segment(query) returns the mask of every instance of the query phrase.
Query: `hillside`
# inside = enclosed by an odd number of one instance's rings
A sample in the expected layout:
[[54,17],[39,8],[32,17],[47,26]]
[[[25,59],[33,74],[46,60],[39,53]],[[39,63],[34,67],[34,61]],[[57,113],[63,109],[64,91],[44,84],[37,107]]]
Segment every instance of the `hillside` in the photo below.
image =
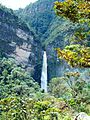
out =
[[[7,8],[1,5],[0,6],[0,29],[1,27],[0,32],[0,52],[1,56],[11,57],[15,59],[17,63],[23,64],[23,66],[34,74],[34,66],[36,66],[36,63],[40,63],[37,61],[42,61],[39,59],[42,59],[41,52],[42,52],[41,50],[41,46],[39,42],[38,40],[37,42],[37,37],[33,31],[27,26],[27,24],[17,17],[11,9],[7,9]],[[40,78],[40,75],[39,76]]]
[[[6,11],[11,11],[13,15],[11,15],[11,12],[10,13],[10,15],[7,15],[8,19],[8,21],[5,21],[5,25],[6,24],[12,23],[8,26],[12,26],[2,31],[8,30],[6,32],[8,36],[7,35],[7,39],[10,41],[10,45],[9,43],[5,45],[9,45],[9,50],[11,46],[10,55],[10,56],[15,57],[17,61],[24,64],[27,67],[32,67],[27,70],[31,70],[33,78],[40,82],[41,73],[42,65],[42,60],[43,48],[46,49],[47,53],[48,61],[48,80],[49,80],[54,77],[61,76],[63,75],[65,71],[68,71],[68,66],[70,70],[70,68],[64,61],[60,60],[58,60],[56,50],[55,52],[55,48],[59,48],[58,47],[62,48],[67,44],[69,44],[69,38],[72,37],[72,36],[76,29],[77,29],[81,26],[73,23],[68,20],[56,16],[53,9],[53,4],[55,0],[38,0],[38,1],[34,3],[29,5],[24,9],[19,9],[18,11],[14,11],[14,14],[12,10],[8,10]],[[2,39],[4,39],[5,35],[1,30]],[[4,53],[8,55],[8,54],[6,53],[10,51],[4,51]],[[4,20],[6,20],[6,16],[4,16]],[[22,55],[21,56],[21,51],[24,54]],[[12,17],[9,16],[13,16],[14,16],[14,18]],[[4,10],[6,9],[5,7]],[[2,18],[1,19],[3,22]],[[12,34],[9,33],[11,33],[12,31]],[[12,40],[12,44],[11,42]],[[52,70],[53,68],[53,72]]]
[[[28,24],[35,32],[39,38],[38,37],[39,41],[43,44],[41,45],[45,44],[46,46],[50,43],[56,40],[54,39],[61,35],[62,37],[65,33],[66,31],[67,35],[68,35],[68,31],[71,31],[71,33],[69,33],[70,34],[72,34],[74,32],[74,28],[75,29],[77,25],[77,23],[75,27],[73,26],[74,24],[71,22],[62,18],[57,17],[54,11],[54,8],[53,8],[55,0],[38,0],[38,1],[34,3],[29,5],[24,9],[20,9],[14,12],[18,15],[19,19],[20,18]],[[63,36],[61,42],[64,39]],[[72,28],[71,28],[72,26],[74,27]],[[46,41],[46,44],[45,43]]]
[[[30,4],[25,8],[14,11],[5,7],[0,4],[0,120],[78,120],[90,120],[90,8],[90,2],[82,0],[68,0],[61,2],[54,0],[38,0],[34,3]],[[14,2],[19,5],[19,0]],[[23,2],[24,4],[28,1],[22,0]],[[53,10],[54,1],[56,3]],[[13,1],[12,5],[16,6]]]
[[[64,62],[57,60],[57,55],[55,49],[55,48],[59,47],[62,48],[67,44],[69,43],[69,39],[71,35],[72,36],[74,32],[79,26],[78,24],[74,25],[73,23],[68,20],[66,20],[62,18],[57,17],[54,11],[53,7],[55,0],[38,0],[38,1],[34,3],[29,5],[24,9],[20,9],[17,11],[14,12],[24,21],[26,21],[30,27],[32,27],[38,37],[38,42],[39,40],[43,48],[45,48],[47,52],[48,60],[48,78],[49,80],[54,77],[61,76],[64,72],[65,69],[66,71],[66,62],[64,66]],[[52,70],[53,68],[53,72]]]
[[40,0],[36,2],[27,6],[25,9],[20,9],[19,11],[15,11],[18,16],[22,19],[26,21],[29,25],[30,26],[35,30],[36,34],[40,37],[47,31],[51,22],[54,17],[53,4],[55,0]]

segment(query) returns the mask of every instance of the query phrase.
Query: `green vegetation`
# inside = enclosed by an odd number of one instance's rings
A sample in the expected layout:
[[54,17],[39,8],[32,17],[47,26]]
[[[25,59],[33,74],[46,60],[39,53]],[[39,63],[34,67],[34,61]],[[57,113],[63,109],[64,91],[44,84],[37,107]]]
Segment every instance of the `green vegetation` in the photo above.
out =
[[90,41],[90,2],[88,1],[82,0],[84,1],[80,0],[79,1],[77,0],[67,0],[63,2],[55,2],[55,6],[54,6],[56,14],[59,16],[62,16],[70,20],[75,24],[76,22],[84,25],[85,23],[89,29],[86,30],[86,28],[80,27],[82,28],[77,31],[76,30],[73,36],[72,39],[73,42],[70,42],[70,46],[65,47],[65,49],[64,50],[58,49],[57,50],[59,57],[64,59],[73,67],[90,67],[90,49],[89,45]]
[[29,73],[25,72],[25,69],[22,68],[16,65],[14,60],[10,58],[9,59],[3,58],[4,59],[0,60],[0,99],[5,98],[11,96],[15,96],[13,95],[21,97],[23,97],[21,96],[26,97],[33,96],[35,92],[39,92],[40,90],[38,83],[37,83],[33,80],[34,79],[30,77]]
[[53,2],[56,0],[52,0],[48,1],[50,0],[46,0],[42,1],[44,0],[40,0],[38,1],[33,4],[28,5],[25,9],[20,9],[19,11],[15,11],[15,12],[22,20],[26,21],[26,22],[29,26],[29,27],[33,29],[38,36],[39,37],[38,41],[42,36],[45,32],[46,32],[49,27],[50,23],[52,20],[54,16],[54,14],[51,14],[53,10]]
[[28,98],[26,99],[22,99],[18,97],[11,97],[0,100],[0,120],[6,120],[4,119],[11,120],[72,120],[70,116],[71,114],[67,107],[65,108],[64,108],[66,104],[66,103],[61,100],[57,99],[53,97],[48,96],[48,98],[44,98],[43,96],[43,101],[37,101],[33,99]]
[[66,74],[62,77],[58,78],[54,78],[50,81],[49,86],[49,90],[50,94],[51,94],[58,98],[63,98],[69,106],[70,106],[75,110],[79,112],[83,111],[84,112],[88,112],[86,113],[90,112],[90,108],[89,110],[88,108],[90,104],[90,70],[85,70],[87,71],[82,73],[76,72],[70,72],[64,73]]
[[19,27],[23,28],[23,29],[28,31],[29,30],[24,21],[23,21],[18,18],[19,17],[15,15],[12,9],[9,9],[5,7],[0,4],[0,13],[2,17],[0,17],[0,21],[3,23],[7,23],[9,25],[13,25],[14,23],[14,27]]
[[[90,33],[89,29],[90,19],[90,7],[88,1],[80,0],[69,0],[62,2],[55,2],[55,10],[57,15],[62,17],[58,18],[53,14],[53,5],[52,3],[56,0],[40,0],[35,3],[28,6],[23,10],[21,9],[16,12],[22,20],[15,16],[12,10],[10,10],[0,5],[0,13],[4,13],[5,16],[0,19],[2,23],[6,23],[10,25],[15,22],[14,27],[18,28],[17,26],[23,29],[27,29],[29,33],[29,29],[29,28],[34,30],[35,33],[40,39],[42,46],[40,46],[40,51],[43,46],[49,47],[47,45],[53,44],[49,48],[53,58],[55,57],[53,54],[52,49],[57,48],[58,56],[60,59],[64,59],[73,67],[72,71],[65,72],[61,77],[57,77],[53,78],[49,81],[48,88],[48,93],[44,93],[44,91],[41,91],[39,84],[31,77],[31,73],[27,72],[25,67],[27,67],[17,63],[14,59],[10,58],[3,58],[0,51],[0,120],[73,120],[73,119],[77,112],[85,112],[90,116],[90,68],[89,70],[90,64],[90,37],[89,33]],[[32,51],[36,50],[35,57],[32,52],[30,58],[32,62],[34,58],[39,62],[37,56],[38,55],[37,48],[35,49],[39,44],[34,43],[31,38],[31,44],[35,44]],[[49,68],[54,75],[54,69],[57,70],[52,65],[53,61],[55,63],[56,58],[48,62]],[[39,67],[35,64],[37,68],[35,72],[37,78],[38,76]],[[76,70],[74,67],[83,67],[89,69],[80,69]],[[5,43],[8,44],[12,42],[10,40]],[[28,28],[24,22],[24,19],[26,23],[27,21]],[[60,68],[58,72],[62,72]],[[0,42],[1,44],[2,46],[2,42]],[[4,49],[6,49],[5,47],[4,45]],[[64,67],[68,67],[67,65]],[[8,50],[4,51],[5,52]]]
[[90,108],[89,110],[90,104],[90,70],[85,70],[87,71],[82,73],[76,72],[67,72],[63,77],[59,78],[54,78],[50,81],[48,91],[50,92],[48,93],[42,93],[40,89],[38,84],[31,78],[29,73],[25,72],[25,68],[19,65],[16,65],[14,60],[10,58],[9,59],[5,58],[4,58],[0,60],[0,120],[6,120],[4,119],[11,120],[72,120],[74,116],[74,112],[76,111],[78,112],[83,111],[88,113],[89,115],[90,111]]
[[[63,112],[64,110],[68,115],[69,109],[67,113],[65,110],[66,110],[66,108],[62,110],[62,108],[66,103],[62,100],[57,99],[52,96],[50,98],[50,95],[43,93],[41,93],[39,86],[33,79],[33,78],[30,77],[29,73],[25,72],[25,69],[20,65],[16,65],[14,60],[12,58],[6,59],[8,58],[1,58],[0,61],[0,120],[6,120],[4,119],[11,120],[48,120],[53,120],[54,118],[57,120],[59,120],[59,117],[63,119],[64,117],[64,116]],[[59,106],[55,104],[61,104],[63,104],[62,105],[61,109],[57,107]]]

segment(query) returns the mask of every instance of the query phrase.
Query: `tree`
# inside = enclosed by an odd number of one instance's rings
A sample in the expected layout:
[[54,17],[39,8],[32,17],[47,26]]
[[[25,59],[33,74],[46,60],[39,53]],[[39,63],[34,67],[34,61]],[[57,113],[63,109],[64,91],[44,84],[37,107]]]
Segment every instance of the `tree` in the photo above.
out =
[[[89,1],[81,0],[67,0],[63,2],[60,2],[56,1],[54,7],[55,11],[58,16],[61,16],[67,19],[68,19],[74,23],[84,24],[83,25],[84,27],[80,26],[82,27],[76,31],[75,32],[73,36],[69,46],[67,46],[62,50],[59,48],[57,49],[58,57],[64,59],[73,67],[88,67],[89,69],[90,65],[90,3]],[[85,26],[86,24],[86,28]]]
[[22,65],[20,68],[20,64],[18,67],[16,64],[14,60],[10,58],[6,59],[8,58],[4,58],[0,60],[0,99],[5,98],[9,96],[13,96],[14,95],[22,97],[23,95],[23,97],[26,96],[24,97],[28,96],[26,97],[30,96],[28,97],[34,96],[34,92],[36,94],[38,92],[40,92],[40,88],[37,82],[35,82],[35,80],[30,76],[28,72],[25,71],[22,67]]

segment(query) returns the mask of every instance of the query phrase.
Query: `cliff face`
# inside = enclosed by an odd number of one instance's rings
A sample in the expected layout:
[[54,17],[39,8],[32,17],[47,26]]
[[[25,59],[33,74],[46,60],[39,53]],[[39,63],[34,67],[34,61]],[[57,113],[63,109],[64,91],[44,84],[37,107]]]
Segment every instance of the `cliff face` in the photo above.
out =
[[0,42],[1,46],[0,50],[2,54],[7,56],[14,57],[17,61],[18,62],[24,64],[25,68],[27,68],[30,72],[35,80],[40,82],[41,73],[42,65],[42,58],[43,50],[45,50],[47,51],[48,63],[48,80],[52,79],[51,78],[60,76],[68,69],[67,64],[63,61],[58,59],[57,54],[55,50],[55,48],[59,47],[62,48],[67,44],[69,44],[69,39],[72,34],[73,34],[75,29],[77,29],[77,25],[73,26],[73,22],[72,24],[70,21],[59,18],[55,15],[53,8],[53,4],[55,0],[38,0],[38,1],[32,4],[28,5],[25,9],[21,9],[17,11],[13,11],[0,6],[0,28],[1,26],[0,33]]
[[40,41],[43,49],[44,47],[47,52],[48,62],[48,78],[49,80],[53,77],[61,76],[68,68],[65,62],[61,60],[58,59],[57,54],[55,50],[55,48],[59,47],[62,48],[67,44],[69,43],[69,38],[74,32],[74,31],[77,27],[77,25],[76,24],[73,28],[73,23],[72,23],[69,21],[62,18],[56,16],[54,11],[53,8],[54,2],[57,0],[38,0],[38,1],[34,3],[29,5],[24,9],[20,9],[19,11],[15,11],[15,12],[21,19],[26,21],[30,27],[31,26],[33,28],[38,37],[38,41]]
[[38,42],[36,37],[34,33],[29,29],[27,25],[23,22],[14,14],[12,10],[6,8],[1,5],[0,6],[0,53],[2,56],[13,57],[15,60],[16,58],[17,63],[20,63],[24,65],[26,69],[27,68],[32,74],[34,74],[33,72],[35,69],[34,68],[38,62],[41,58],[41,50],[42,52],[41,47],[39,42]]

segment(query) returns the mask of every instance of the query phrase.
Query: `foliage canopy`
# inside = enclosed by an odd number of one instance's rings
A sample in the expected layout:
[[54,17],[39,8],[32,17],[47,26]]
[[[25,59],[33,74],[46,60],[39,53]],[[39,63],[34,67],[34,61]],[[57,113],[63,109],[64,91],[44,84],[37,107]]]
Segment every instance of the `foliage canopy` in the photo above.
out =
[[[88,29],[86,32],[84,27],[84,29],[82,28],[75,32],[73,41],[74,41],[73,43],[71,42],[69,46],[68,46],[64,48],[66,49],[62,50],[58,48],[57,51],[59,58],[65,59],[72,67],[90,67],[90,48],[88,43],[87,45],[87,41],[90,41],[90,3],[89,1],[81,0],[67,0],[63,2],[60,2],[56,1],[55,4],[54,8],[56,13],[58,16],[62,16],[67,19],[69,19],[74,23],[80,23],[80,24],[82,23],[83,25],[87,24]],[[76,40],[75,38],[76,36]],[[86,44],[85,42],[86,40]]]

